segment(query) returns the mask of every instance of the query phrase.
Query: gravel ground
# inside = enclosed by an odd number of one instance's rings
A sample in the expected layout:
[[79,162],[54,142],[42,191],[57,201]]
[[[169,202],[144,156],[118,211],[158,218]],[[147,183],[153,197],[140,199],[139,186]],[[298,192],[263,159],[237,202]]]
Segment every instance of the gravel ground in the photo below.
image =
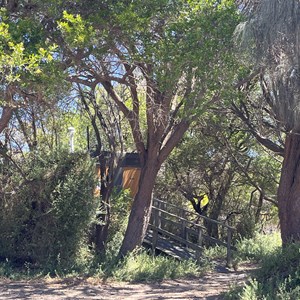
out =
[[94,279],[67,279],[61,280],[57,279],[22,281],[12,281],[5,279],[0,279],[0,300],[13,300],[17,299],[34,300],[75,300],[88,299],[119,300],[130,299],[135,300],[182,299],[222,299],[222,293],[229,289],[229,287],[235,284],[239,285],[243,285],[254,266],[245,264],[237,271],[229,270],[223,267],[217,267],[215,271],[208,274],[201,278],[186,280],[167,280],[156,283],[136,283],[101,282]]

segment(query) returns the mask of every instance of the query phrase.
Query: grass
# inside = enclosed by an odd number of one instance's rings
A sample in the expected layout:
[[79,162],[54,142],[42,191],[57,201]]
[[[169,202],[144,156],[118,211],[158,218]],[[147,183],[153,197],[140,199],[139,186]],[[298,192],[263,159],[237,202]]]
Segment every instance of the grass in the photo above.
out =
[[248,259],[259,263],[260,267],[252,277],[248,284],[243,287],[237,287],[232,289],[225,295],[225,299],[233,299],[252,300],[256,299],[273,300],[279,299],[296,300],[300,299],[300,244],[292,244],[284,248],[281,247],[278,234],[268,235],[269,236],[257,235],[254,239],[242,241],[239,246],[240,252],[240,259]]
[[272,253],[281,247],[281,240],[279,232],[267,235],[258,233],[252,238],[248,239],[244,239],[238,242],[236,246],[237,250],[236,256],[241,260],[251,260],[257,262],[259,262]]
[[52,269],[46,266],[42,269],[36,268],[31,264],[25,262],[23,266],[16,266],[13,262],[5,261],[0,263],[0,276],[14,280],[22,280],[52,277],[66,278],[71,277],[92,277],[100,279],[112,279],[116,281],[138,282],[151,281],[160,281],[164,279],[171,279],[199,277],[209,269],[209,264],[204,263],[200,265],[191,260],[185,261],[181,261],[165,256],[154,256],[144,250],[140,250],[130,254],[123,260],[119,262],[116,259],[116,255],[110,255],[105,259],[88,257],[85,253],[85,258],[74,263],[74,267],[68,270],[57,269],[51,272],[47,270]]
[[140,254],[131,254],[126,257],[124,261],[115,268],[112,273],[112,277],[116,280],[121,281],[141,282],[142,281],[159,281],[165,279],[172,279],[192,277],[198,277],[203,274],[206,269],[197,264],[196,262],[191,260],[183,261],[179,261],[168,257],[162,256],[155,256],[150,255],[143,250]]
[[[123,261],[119,262],[115,259],[120,245],[120,236],[116,235],[108,245],[106,257],[97,257],[86,248],[82,249],[74,263],[73,267],[67,270],[61,269],[56,269],[50,275],[49,270],[52,266],[46,266],[42,269],[36,268],[33,264],[25,263],[21,266],[16,266],[14,263],[7,260],[0,263],[0,277],[9,278],[15,280],[23,279],[44,278],[51,276],[63,278],[70,277],[92,277],[100,279],[105,279],[109,278],[118,281],[140,282],[147,281],[160,281],[166,279],[171,279],[199,277],[213,267],[212,261],[222,258],[226,255],[226,248],[219,246],[205,249],[203,254],[206,258],[199,264],[193,261],[180,261],[164,256],[153,256],[145,250],[139,250],[128,255]],[[246,261],[252,261],[258,263],[261,267],[246,286],[237,288],[232,288],[224,297],[227,299],[242,299],[246,300],[259,299],[300,299],[300,245],[293,245],[283,250],[282,251],[279,234],[265,235],[258,234],[252,239],[246,239],[239,242],[237,246],[238,250],[234,258],[237,262]]]

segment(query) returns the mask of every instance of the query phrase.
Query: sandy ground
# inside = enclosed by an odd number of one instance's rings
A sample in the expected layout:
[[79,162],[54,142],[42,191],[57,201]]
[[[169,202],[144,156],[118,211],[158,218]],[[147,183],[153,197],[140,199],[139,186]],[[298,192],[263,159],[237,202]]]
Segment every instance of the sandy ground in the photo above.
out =
[[105,282],[97,282],[91,279],[76,279],[60,280],[56,279],[46,280],[20,281],[12,281],[5,279],[0,280],[0,300],[13,300],[17,299],[34,300],[74,300],[89,299],[122,300],[126,299],[139,300],[178,299],[176,300],[203,299],[222,299],[222,292],[227,291],[231,285],[242,285],[253,268],[251,265],[244,265],[238,272],[221,267],[201,278],[188,280],[168,280],[157,283],[140,283],[136,284],[132,283]]

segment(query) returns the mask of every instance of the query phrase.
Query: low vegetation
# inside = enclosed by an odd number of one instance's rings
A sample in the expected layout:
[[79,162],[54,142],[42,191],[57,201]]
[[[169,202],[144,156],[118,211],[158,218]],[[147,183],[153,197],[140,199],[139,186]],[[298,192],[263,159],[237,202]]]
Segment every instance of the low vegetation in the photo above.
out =
[[245,300],[264,299],[300,299],[300,244],[292,244],[282,249],[278,233],[270,235],[256,235],[255,239],[244,240],[238,245],[239,253],[236,259],[240,261],[245,259],[259,263],[258,264],[258,268],[254,273],[248,283],[243,287],[234,287],[226,294],[225,299],[241,299]]
[[[202,275],[213,267],[213,261],[224,257],[225,252],[223,248],[218,246],[203,250],[205,258],[199,265],[193,261],[180,261],[164,256],[154,256],[145,250],[141,249],[130,254],[122,261],[118,262],[116,258],[121,242],[122,231],[116,231],[114,236],[108,244],[106,257],[96,256],[92,250],[82,245],[79,249],[78,254],[72,265],[64,269],[56,265],[56,269],[49,273],[49,268],[36,268],[31,262],[24,262],[22,266],[9,259],[3,260],[0,265],[0,276],[12,279],[44,278],[48,276],[67,277],[80,277],[85,276],[103,279],[109,278],[118,281],[140,282],[147,281],[158,281],[166,279],[172,279],[198,277]],[[269,235],[255,234],[254,238],[241,240],[237,245],[237,251],[234,258],[235,268],[244,262],[253,262],[258,266],[246,286],[234,287],[223,297],[227,299],[242,299],[246,300],[263,299],[300,299],[300,244],[295,244],[282,249],[279,234],[274,233]]]
[[53,276],[62,278],[71,277],[92,277],[100,279],[105,279],[110,278],[117,281],[139,282],[148,281],[159,281],[165,279],[171,279],[199,277],[209,269],[210,265],[206,261],[200,265],[193,261],[189,260],[185,261],[181,261],[165,256],[153,256],[145,250],[141,250],[130,254],[122,261],[117,262],[116,258],[118,248],[115,248],[114,254],[103,260],[96,258],[91,252],[82,250],[74,262],[73,266],[68,269],[57,268],[53,272],[49,273],[47,268],[34,268],[31,263],[25,262],[22,266],[18,265],[11,261],[7,260],[0,263],[0,277],[8,278],[13,280],[39,278],[53,277]]

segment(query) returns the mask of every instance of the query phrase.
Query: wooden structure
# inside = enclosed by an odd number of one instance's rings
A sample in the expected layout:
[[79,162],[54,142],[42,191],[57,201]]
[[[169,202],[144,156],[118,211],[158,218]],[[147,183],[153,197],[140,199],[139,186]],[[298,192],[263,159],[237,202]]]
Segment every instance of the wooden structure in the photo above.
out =
[[[154,199],[152,209],[152,213],[147,233],[143,242],[151,247],[153,251],[157,250],[177,258],[180,259],[186,259],[190,258],[198,260],[202,257],[203,246],[215,244],[225,246],[227,249],[227,265],[232,265],[232,250],[235,249],[232,244],[232,234],[235,229],[221,222],[202,216],[168,203],[162,200]],[[207,234],[206,228],[203,224],[204,221],[213,223],[221,227],[222,230],[226,232],[226,237],[225,241],[220,239],[213,238]],[[190,221],[194,218],[197,221]]]
[[137,153],[126,153],[122,161],[118,170],[117,171],[116,177],[114,181],[114,186],[119,187],[123,189],[128,189],[130,192],[131,198],[135,196],[138,190],[139,181],[141,170],[139,157]]
[[[137,153],[126,153],[122,159],[119,167],[116,172],[116,175],[114,181],[114,186],[123,190],[129,189],[131,197],[135,196],[138,190],[139,180],[141,171],[139,157]],[[96,165],[96,173],[100,181],[100,165],[98,162]],[[100,191],[98,188],[94,194],[99,195]]]

